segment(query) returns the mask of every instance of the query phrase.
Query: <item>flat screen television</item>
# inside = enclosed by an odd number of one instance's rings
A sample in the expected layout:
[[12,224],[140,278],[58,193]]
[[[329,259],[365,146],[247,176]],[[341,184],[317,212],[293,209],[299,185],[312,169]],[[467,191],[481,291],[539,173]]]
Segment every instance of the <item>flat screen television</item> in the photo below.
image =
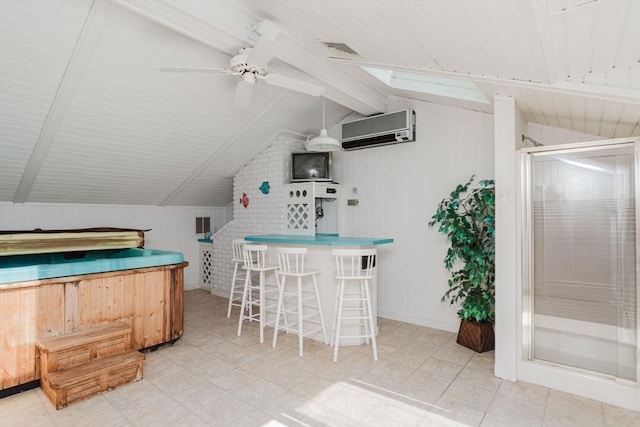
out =
[[332,159],[331,152],[304,152],[302,153],[292,153],[291,158],[291,182],[321,181],[332,182]]

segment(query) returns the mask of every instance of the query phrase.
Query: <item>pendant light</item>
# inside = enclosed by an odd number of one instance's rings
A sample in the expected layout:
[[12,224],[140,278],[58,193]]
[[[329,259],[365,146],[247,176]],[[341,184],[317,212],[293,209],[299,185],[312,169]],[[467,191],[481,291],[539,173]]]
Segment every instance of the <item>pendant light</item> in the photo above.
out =
[[323,127],[320,132],[320,135],[312,138],[309,136],[305,144],[306,151],[317,152],[326,152],[335,151],[341,149],[341,146],[338,140],[329,136],[325,127],[325,101],[323,97]]

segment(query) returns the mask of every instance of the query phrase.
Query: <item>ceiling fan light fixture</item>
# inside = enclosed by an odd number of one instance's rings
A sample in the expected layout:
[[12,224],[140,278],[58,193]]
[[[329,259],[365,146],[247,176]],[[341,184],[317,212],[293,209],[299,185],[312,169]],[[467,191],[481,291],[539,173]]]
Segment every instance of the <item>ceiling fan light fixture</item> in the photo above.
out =
[[269,73],[268,64],[276,55],[282,44],[276,40],[279,31],[277,26],[266,19],[251,27],[256,36],[250,39],[255,40],[255,44],[251,47],[247,46],[240,48],[237,54],[229,58],[229,68],[191,68],[161,67],[161,71],[178,72],[207,72],[229,74],[237,76],[241,79],[236,85],[236,91],[234,102],[236,108],[249,107],[252,89],[257,79],[264,80],[267,84],[313,96],[321,96],[326,88],[317,84],[284,75]]
[[255,73],[251,72],[246,72],[241,75],[243,81],[248,84],[254,84],[256,80],[256,76]]

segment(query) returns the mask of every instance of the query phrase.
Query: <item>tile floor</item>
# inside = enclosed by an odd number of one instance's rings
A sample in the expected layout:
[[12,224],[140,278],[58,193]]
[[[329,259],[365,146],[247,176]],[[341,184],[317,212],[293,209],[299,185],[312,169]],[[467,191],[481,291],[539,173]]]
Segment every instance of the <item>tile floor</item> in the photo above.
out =
[[572,395],[529,384],[503,381],[493,376],[493,353],[478,354],[454,344],[456,334],[379,318],[379,361],[373,363],[370,346],[341,348],[339,363],[331,362],[331,347],[310,341],[305,342],[305,357],[298,358],[297,337],[282,335],[275,350],[269,343],[259,344],[256,324],[246,325],[240,338],[236,336],[237,312],[230,320],[226,318],[227,300],[199,290],[185,292],[185,334],[176,344],[147,354],[143,380],[75,404],[57,412],[39,388],[0,400],[0,426],[219,426],[461,426],[640,426],[640,414]]

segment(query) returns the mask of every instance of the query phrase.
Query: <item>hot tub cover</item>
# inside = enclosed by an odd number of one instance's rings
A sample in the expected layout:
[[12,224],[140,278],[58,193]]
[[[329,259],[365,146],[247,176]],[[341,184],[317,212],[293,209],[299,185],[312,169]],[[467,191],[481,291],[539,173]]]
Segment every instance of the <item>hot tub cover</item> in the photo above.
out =
[[41,229],[14,231],[0,231],[0,256],[77,251],[111,249],[144,248],[144,232],[148,230],[106,227],[58,230],[45,230]]

